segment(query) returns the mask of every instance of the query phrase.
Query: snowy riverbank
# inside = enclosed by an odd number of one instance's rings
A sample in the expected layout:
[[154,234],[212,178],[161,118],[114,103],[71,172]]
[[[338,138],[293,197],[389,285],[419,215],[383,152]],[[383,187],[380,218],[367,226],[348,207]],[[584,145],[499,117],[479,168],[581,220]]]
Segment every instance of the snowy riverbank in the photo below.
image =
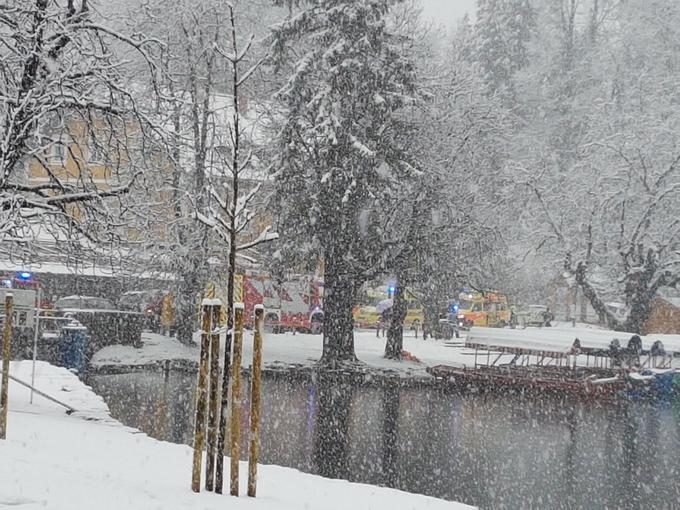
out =
[[[191,448],[184,446],[155,440],[110,418],[106,404],[67,370],[39,362],[35,385],[40,389],[79,410],[69,416],[57,405],[36,396],[30,405],[28,390],[14,382],[10,382],[10,405],[7,440],[0,442],[0,505],[28,509],[88,510],[92,508],[107,509],[149,510],[159,508],[166,510],[193,508],[210,509],[226,508],[255,510],[288,509],[340,510],[350,508],[357,510],[447,510],[472,508],[465,505],[379,487],[328,479],[277,466],[259,466],[258,498],[222,496],[204,492],[196,495],[190,491]],[[30,362],[12,362],[11,374],[24,380],[30,380]],[[247,464],[241,462],[242,493],[247,477]]]
[[[618,338],[624,346],[632,335],[584,325],[559,324],[550,328],[504,329],[475,327],[469,332],[462,332],[461,338],[449,341],[415,338],[412,331],[407,332],[404,339],[404,349],[417,358],[419,362],[405,360],[400,362],[384,359],[385,338],[376,338],[375,331],[355,331],[355,348],[358,359],[370,368],[394,370],[406,375],[426,376],[426,367],[441,364],[460,366],[471,365],[474,352],[464,347],[465,337],[494,344],[548,350],[568,350],[577,337],[584,347],[606,348],[613,338]],[[166,360],[182,360],[197,361],[199,353],[198,346],[184,346],[172,338],[146,333],[143,338],[144,346],[139,349],[128,346],[109,346],[95,354],[91,363],[97,368],[112,366],[142,366]],[[320,359],[322,351],[322,335],[288,334],[266,334],[263,347],[263,363],[272,366],[280,364],[312,365]],[[680,335],[649,335],[642,338],[644,348],[649,349],[655,340],[662,340],[667,351],[680,352]],[[245,331],[243,365],[250,366],[252,358],[252,333]]]

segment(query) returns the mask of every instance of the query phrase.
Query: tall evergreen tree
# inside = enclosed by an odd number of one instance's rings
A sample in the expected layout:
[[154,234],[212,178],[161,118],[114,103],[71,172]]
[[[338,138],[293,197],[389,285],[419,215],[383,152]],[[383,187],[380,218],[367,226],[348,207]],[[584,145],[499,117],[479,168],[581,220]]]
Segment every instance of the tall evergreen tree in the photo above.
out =
[[355,361],[352,310],[358,289],[380,262],[374,259],[381,253],[380,230],[366,229],[369,218],[381,213],[379,206],[414,170],[405,160],[398,138],[402,128],[399,112],[413,102],[416,80],[413,65],[402,55],[398,38],[387,31],[385,18],[394,0],[303,0],[296,15],[273,27],[273,54],[281,66],[294,60],[288,81],[277,95],[283,106],[283,123],[278,140],[279,150],[276,178],[281,217],[280,227],[287,242],[320,254],[324,265],[324,306],[325,316],[322,364],[332,365]]
[[489,92],[498,92],[504,94],[512,94],[513,88],[512,79],[515,72],[525,66],[528,62],[528,46],[535,23],[535,12],[529,0],[478,0],[474,41],[475,49],[473,57],[482,69]]

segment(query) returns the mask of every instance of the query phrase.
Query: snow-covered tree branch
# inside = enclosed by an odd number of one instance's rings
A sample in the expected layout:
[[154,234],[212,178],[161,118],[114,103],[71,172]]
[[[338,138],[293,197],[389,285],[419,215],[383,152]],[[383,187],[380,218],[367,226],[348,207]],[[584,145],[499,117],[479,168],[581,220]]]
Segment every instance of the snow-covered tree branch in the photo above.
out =
[[[25,247],[39,230],[48,231],[56,239],[62,238],[64,231],[76,231],[91,239],[108,240],[121,234],[121,209],[108,200],[128,194],[133,186],[141,183],[139,175],[144,165],[139,155],[144,139],[158,129],[134,102],[134,91],[125,74],[126,59],[118,54],[120,43],[147,63],[147,79],[151,78],[159,42],[149,38],[125,34],[102,23],[88,1],[31,0],[4,4],[0,21],[0,181],[2,231],[9,235],[2,240],[22,240]],[[12,249],[4,241],[2,247]]]

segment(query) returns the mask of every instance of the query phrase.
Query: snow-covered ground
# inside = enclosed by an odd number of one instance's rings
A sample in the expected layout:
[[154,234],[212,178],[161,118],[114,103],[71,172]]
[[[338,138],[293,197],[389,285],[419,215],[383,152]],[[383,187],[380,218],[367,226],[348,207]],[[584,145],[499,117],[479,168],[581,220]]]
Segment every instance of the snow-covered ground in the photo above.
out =
[[[407,332],[403,348],[423,363],[408,361],[398,362],[384,359],[385,338],[377,338],[374,331],[355,331],[355,348],[358,359],[371,367],[397,370],[404,373],[416,375],[423,375],[427,366],[445,364],[461,366],[472,364],[472,352],[462,346],[467,335],[472,341],[515,347],[519,346],[544,350],[568,350],[577,337],[584,347],[607,347],[613,338],[618,338],[623,347],[632,335],[579,324],[575,327],[564,323],[548,328],[506,329],[474,327],[471,331],[462,333],[461,338],[448,341],[415,338],[412,332]],[[198,346],[187,347],[173,339],[159,335],[144,334],[144,348],[136,349],[130,346],[109,346],[96,353],[93,359],[94,366],[119,365],[143,365],[160,360],[190,359],[198,360]],[[263,346],[263,358],[265,365],[273,365],[277,363],[310,365],[319,360],[322,350],[322,335],[290,334],[266,334]],[[680,335],[653,335],[642,337],[644,349],[649,349],[655,340],[662,340],[667,351],[680,351]],[[252,333],[245,332],[243,366],[250,365],[252,358]]]
[[[36,396],[33,404],[29,404],[29,391],[15,382],[10,383],[10,407],[7,439],[0,442],[0,508],[86,510],[92,509],[165,510],[196,508],[211,509],[285,510],[289,509],[342,510],[349,508],[356,510],[427,510],[472,508],[464,505],[389,489],[308,475],[292,469],[275,466],[259,466],[258,495],[256,499],[208,493],[193,494],[190,489],[191,451],[189,447],[155,440],[110,418],[106,404],[67,370],[39,362],[35,386],[80,411],[69,416],[57,405]],[[29,380],[31,362],[11,363],[11,374],[23,380]],[[241,462],[241,486],[244,494],[248,464]]]
[[142,336],[143,348],[137,348],[127,345],[113,345],[105,347],[96,353],[90,362],[95,366],[120,364],[129,365],[144,365],[166,360],[198,360],[199,350],[196,345],[188,346],[182,344],[173,338],[151,333],[144,332]]

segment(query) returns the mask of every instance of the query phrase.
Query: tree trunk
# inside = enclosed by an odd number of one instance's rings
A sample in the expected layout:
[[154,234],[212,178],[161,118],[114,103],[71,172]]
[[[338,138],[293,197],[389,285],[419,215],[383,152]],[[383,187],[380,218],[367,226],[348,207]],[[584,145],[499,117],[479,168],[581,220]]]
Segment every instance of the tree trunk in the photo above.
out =
[[575,273],[576,282],[580,285],[583,290],[584,297],[588,299],[598,316],[600,321],[606,323],[607,327],[615,330],[619,330],[621,326],[619,322],[607,308],[604,303],[597,294],[595,290],[586,279],[586,265],[581,262],[577,266]]
[[[175,100],[175,109],[173,114],[174,138],[173,156],[175,164],[173,166],[172,179],[174,210],[175,220],[179,222],[182,215],[182,195],[181,186],[182,182],[181,178],[183,169],[180,163],[181,157],[181,108]],[[179,241],[182,246],[184,242],[184,236],[180,225],[179,234]]]
[[[237,238],[237,221],[239,186],[239,158],[240,136],[239,122],[240,118],[239,109],[239,72],[238,63],[235,59],[232,63],[232,90],[233,112],[233,147],[231,167],[232,176],[229,241],[229,251],[227,293],[227,331],[224,348],[224,367],[222,386],[222,396],[218,432],[218,452],[224,452],[227,429],[227,413],[229,402],[229,394],[230,372],[228,368],[231,364],[232,339],[235,335],[235,319],[234,314]],[[223,488],[224,456],[220,455],[217,460],[216,469],[216,493],[222,493]],[[229,6],[233,54],[238,55],[236,36],[235,21],[233,8]],[[225,198],[225,204],[230,200],[228,194]]]
[[194,339],[192,337],[193,333],[193,323],[194,319],[193,315],[193,311],[188,305],[188,300],[181,300],[183,301],[178,301],[176,335],[179,342],[185,345],[190,345]]
[[643,324],[646,320],[646,316],[648,316],[646,303],[640,298],[639,294],[635,294],[630,305],[630,311],[625,323],[625,329],[634,333],[639,334]]
[[[580,315],[580,320],[583,324],[587,322],[587,302],[584,294],[581,288]],[[577,286],[577,294],[578,292],[579,286]]]
[[640,334],[651,314],[652,310],[652,300],[654,295],[647,287],[647,282],[640,282],[640,287],[635,289],[630,300],[630,312],[624,325],[626,330],[633,333]]
[[658,267],[657,259],[653,250],[649,249],[644,258],[640,256],[639,263],[643,264],[644,270],[627,276],[626,289],[626,301],[630,306],[630,312],[625,323],[626,330],[638,334],[640,334],[651,314],[652,310],[652,301],[657,291],[658,287],[653,284],[654,276],[659,268]]
[[385,351],[385,357],[389,359],[402,360],[403,338],[403,324],[407,311],[406,301],[404,295],[404,288],[399,277],[397,278],[393,300],[393,305],[391,311],[391,318],[387,333],[387,339]]
[[175,307],[176,305],[176,333],[178,341],[186,345],[193,344],[193,334],[197,320],[197,308],[196,297],[201,290],[199,275],[194,271],[190,271],[183,275],[183,280],[176,294]]
[[356,288],[356,281],[350,265],[343,261],[341,257],[336,255],[331,249],[324,257],[325,266],[324,281],[324,312],[322,365],[333,367],[346,363],[352,363],[357,361],[354,348],[353,328],[354,324],[352,312],[355,300]]

